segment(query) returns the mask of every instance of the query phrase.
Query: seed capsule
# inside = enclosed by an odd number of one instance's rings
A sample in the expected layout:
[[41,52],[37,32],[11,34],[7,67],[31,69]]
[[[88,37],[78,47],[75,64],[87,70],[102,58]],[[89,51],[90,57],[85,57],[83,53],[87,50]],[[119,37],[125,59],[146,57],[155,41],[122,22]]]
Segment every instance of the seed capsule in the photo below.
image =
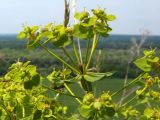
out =
[[66,30],[67,33],[73,33],[73,28],[69,27],[67,27]]
[[147,87],[148,86],[152,86],[153,82],[151,79],[150,79],[146,80]]

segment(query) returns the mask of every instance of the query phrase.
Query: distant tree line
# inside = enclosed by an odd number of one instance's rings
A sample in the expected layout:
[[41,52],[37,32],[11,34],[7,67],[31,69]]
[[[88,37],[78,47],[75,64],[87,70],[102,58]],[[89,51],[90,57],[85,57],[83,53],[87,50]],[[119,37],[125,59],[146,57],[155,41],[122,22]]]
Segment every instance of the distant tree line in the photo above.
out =
[[[44,55],[44,51],[38,49],[30,51],[31,50],[23,49],[26,47],[24,41],[17,40],[16,35],[0,35],[0,75],[2,75],[6,72],[7,68],[19,58],[22,62],[23,61],[31,60],[32,63],[37,65],[39,69],[39,71],[43,71],[43,73],[47,73],[51,71],[54,68],[58,68],[61,64],[55,59],[45,54],[45,57]],[[100,64],[100,71],[112,71],[116,70],[114,76],[112,77],[117,77],[124,78],[127,65],[127,61],[130,53],[128,51],[132,45],[131,38],[133,38],[138,41],[142,38],[139,36],[135,36],[111,35],[110,38],[105,38],[100,41],[98,47],[96,54],[97,54],[100,49],[102,53],[100,57],[100,61],[98,61]],[[158,36],[150,36],[142,47],[142,51],[144,49],[156,48],[160,48],[160,37]],[[139,70],[132,64],[131,63],[131,68],[129,74],[130,78],[134,77],[138,74]],[[65,56],[63,54],[59,49],[55,48],[50,44],[48,44],[49,47],[60,54],[61,54],[63,59],[67,60]],[[84,47],[86,47],[84,43],[87,41],[83,40],[81,42],[81,46],[83,50],[84,53],[85,51]],[[96,66],[96,63],[92,63],[93,66]],[[71,55],[72,54],[72,50],[70,50]],[[96,58],[97,57],[93,58],[96,59]]]

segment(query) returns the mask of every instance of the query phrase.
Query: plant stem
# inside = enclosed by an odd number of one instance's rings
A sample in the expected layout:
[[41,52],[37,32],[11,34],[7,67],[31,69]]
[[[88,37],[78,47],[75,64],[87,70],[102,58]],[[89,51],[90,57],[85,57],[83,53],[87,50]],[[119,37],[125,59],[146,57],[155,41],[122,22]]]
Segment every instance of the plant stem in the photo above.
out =
[[77,40],[78,44],[78,48],[80,60],[80,63],[83,64],[82,55],[80,43],[79,37]]
[[64,48],[62,48],[64,52],[66,55],[75,66],[76,64],[72,58],[67,51],[66,48],[62,47]]
[[77,73],[81,73],[79,71],[70,65],[58,56],[53,52],[44,46],[40,43],[38,43],[40,46],[50,54],[56,58],[67,66],[75,72]]
[[86,54],[85,60],[85,64],[87,64],[89,51],[90,47],[90,38],[88,41]]
[[[128,81],[128,75],[130,67],[130,60],[127,65],[127,67],[124,81],[124,85],[122,86],[126,86],[126,85]],[[120,99],[119,105],[121,106],[123,102],[125,95],[127,91],[125,88],[122,93],[122,95]]]
[[131,85],[139,80],[145,73],[144,73],[142,74],[141,74],[136,78],[129,83],[125,86],[120,89],[111,95],[112,96],[113,96],[119,93]]
[[61,94],[72,97],[82,99],[84,98],[78,96],[67,94],[63,92],[56,90],[44,85],[41,86],[47,89],[55,92]]
[[[120,107],[123,107],[125,106],[134,100],[138,95],[136,94],[135,96],[125,103]],[[141,94],[147,89],[146,85],[141,92],[140,94]]]
[[72,42],[73,50],[75,54],[76,58],[78,62],[78,64],[80,64],[80,60],[76,47],[75,43],[72,37]]
[[[65,82],[64,85],[65,87],[72,96],[76,96],[75,95],[70,88]],[[81,104],[83,103],[77,98],[75,98],[77,101],[78,102]]]
[[96,37],[97,37],[95,33],[94,36],[92,46],[91,53],[87,64],[85,69],[87,72],[87,70],[89,66],[94,52],[96,45]]
[[100,35],[99,34],[96,42],[96,47],[100,39]]

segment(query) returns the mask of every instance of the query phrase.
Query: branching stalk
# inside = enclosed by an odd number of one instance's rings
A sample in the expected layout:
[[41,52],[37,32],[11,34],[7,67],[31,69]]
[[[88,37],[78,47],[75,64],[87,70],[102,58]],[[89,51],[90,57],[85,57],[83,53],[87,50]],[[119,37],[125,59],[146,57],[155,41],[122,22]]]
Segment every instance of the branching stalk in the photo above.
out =
[[72,70],[77,73],[81,73],[79,71],[70,65],[58,56],[53,52],[40,43],[38,43],[40,46],[50,54],[56,58],[67,66]]
[[[124,82],[124,86],[128,85],[127,84],[128,79],[128,75],[130,67],[130,62],[128,62],[127,67],[125,78]],[[120,98],[119,106],[121,106],[123,102],[124,98],[125,95],[127,91],[125,90],[127,89],[124,89],[122,95],[121,100]]]
[[132,85],[132,84],[138,82],[136,81],[140,81],[138,80],[146,73],[144,73],[140,75],[136,78],[130,82],[125,86],[120,89],[111,95],[112,96],[116,95],[125,89]]
[[[64,85],[65,87],[72,96],[76,96],[75,95],[70,88],[65,82]],[[74,98],[76,99],[78,103],[82,104],[82,103],[78,98]]]
[[75,53],[76,58],[78,62],[79,65],[80,63],[80,58],[78,54],[74,40],[72,38],[72,44],[74,53]]
[[84,99],[81,97],[69,94],[56,90],[44,85],[41,86],[47,89],[55,92],[59,94],[61,94],[75,98]]
[[79,38],[77,41],[78,43],[78,48],[80,59],[81,64],[83,64],[82,55],[81,47]]
[[62,47],[64,48],[62,48],[67,57],[69,58],[73,65],[77,65],[76,64],[70,55],[67,51],[66,48]]
[[[120,107],[123,107],[127,105],[131,102],[136,98],[138,97],[137,93],[135,96],[125,103]],[[146,85],[141,92],[140,94],[141,94],[147,89]]]
[[86,66],[86,72],[90,64],[94,51],[96,46],[96,42],[97,36],[95,33],[94,36],[92,46],[91,51],[88,62]]
[[85,64],[87,64],[89,52],[90,46],[90,38],[88,41],[86,54],[85,60]]

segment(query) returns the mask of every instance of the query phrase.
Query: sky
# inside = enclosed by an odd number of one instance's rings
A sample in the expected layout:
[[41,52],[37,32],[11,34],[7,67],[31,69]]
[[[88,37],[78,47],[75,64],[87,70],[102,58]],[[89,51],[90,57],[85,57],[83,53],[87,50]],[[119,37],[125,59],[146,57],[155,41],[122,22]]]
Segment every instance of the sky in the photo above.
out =
[[[149,30],[152,35],[160,35],[160,13],[159,15],[160,7],[160,0],[77,0],[77,11],[81,11],[85,8],[84,7],[88,10],[95,8],[98,8],[99,5],[102,8],[106,8],[106,12],[116,15],[117,19],[109,25],[113,28],[112,34],[140,34],[144,30]],[[0,0],[0,34],[4,34],[17,33],[21,31],[22,29],[23,24],[34,25],[44,25],[52,22],[61,23],[63,22],[64,4],[64,0]]]

